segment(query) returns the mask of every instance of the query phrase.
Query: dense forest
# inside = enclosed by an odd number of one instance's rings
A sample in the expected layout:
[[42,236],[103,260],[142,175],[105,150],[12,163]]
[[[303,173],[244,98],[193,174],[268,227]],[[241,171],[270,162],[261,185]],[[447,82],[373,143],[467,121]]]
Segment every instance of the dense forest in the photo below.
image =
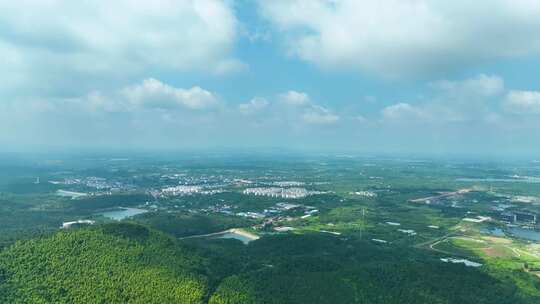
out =
[[188,253],[172,239],[141,226],[126,224],[112,224],[96,228],[60,232],[52,236],[17,243],[0,254],[0,303],[202,303],[207,292],[205,278],[197,273],[201,263],[200,259]]
[[494,276],[484,271],[455,264],[446,264],[424,252],[398,247],[380,246],[367,242],[317,234],[294,235],[265,237],[246,246],[239,241],[220,239],[213,240],[203,239],[179,240],[145,226],[127,223],[117,223],[91,227],[74,229],[15,243],[0,253],[0,303],[209,303],[213,304],[252,303],[490,303],[539,303],[539,280],[523,272],[504,272]]

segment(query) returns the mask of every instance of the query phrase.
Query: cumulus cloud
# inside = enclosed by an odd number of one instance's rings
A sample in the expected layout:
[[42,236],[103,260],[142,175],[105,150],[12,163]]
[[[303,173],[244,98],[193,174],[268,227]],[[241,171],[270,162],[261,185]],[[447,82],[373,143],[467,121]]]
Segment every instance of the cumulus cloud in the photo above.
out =
[[105,92],[99,91],[93,91],[81,96],[70,98],[37,98],[33,97],[13,102],[3,103],[7,106],[25,111],[29,113],[58,112],[67,113],[71,112],[86,115],[113,113],[129,113],[133,114],[146,111],[160,110],[173,113],[188,110],[201,112],[219,107],[221,103],[218,97],[213,93],[197,86],[187,89],[175,87],[153,78],[149,78],[137,83],[120,89]]
[[356,115],[353,119],[358,122],[363,123],[365,123],[369,121],[365,116],[361,115]]
[[411,75],[423,75],[440,73],[485,61],[540,53],[540,2],[528,0],[496,0],[488,2],[415,0],[370,0],[366,1],[348,0],[286,0],[264,1],[260,0],[259,5],[260,14],[269,21],[280,34],[286,34],[284,42],[289,54],[324,67],[355,68],[376,72],[387,77],[405,77]]
[[505,105],[508,110],[515,113],[524,114],[540,114],[540,91],[528,91],[512,90],[506,95]]
[[306,110],[302,116],[304,122],[311,124],[332,124],[337,122],[340,118],[339,116],[333,113],[328,109],[321,106],[313,106]]
[[413,106],[408,103],[401,102],[393,105],[388,106],[382,109],[381,113],[384,119],[389,120],[416,120],[425,118],[429,115],[422,110]]
[[[213,92],[197,86],[189,88],[178,87],[155,78],[149,78],[118,89],[104,90],[94,90],[77,97],[37,98],[33,97],[0,103],[0,143],[15,142],[36,145],[52,144],[102,146],[131,144],[138,145],[155,144],[161,147],[209,144],[222,144],[256,142],[269,143],[261,139],[260,131],[279,141],[290,140],[297,143],[304,136],[312,137],[314,133],[323,131],[332,134],[339,126],[340,116],[330,108],[321,106],[310,100],[307,105],[293,106],[283,103],[278,94],[274,94],[272,98],[256,97],[243,104],[232,104],[224,102]],[[289,96],[308,96],[307,93],[295,92]],[[16,137],[9,130],[16,130]]]
[[241,113],[246,115],[253,114],[259,112],[268,107],[269,103],[265,98],[257,97],[256,97],[252,99],[247,103],[239,104],[238,108]]
[[300,121],[307,124],[332,124],[339,121],[340,117],[327,108],[317,104],[311,100],[310,96],[307,93],[293,90],[290,90],[286,92],[278,95],[278,99],[281,105],[285,105],[285,107],[279,107],[280,115],[286,113],[290,117],[301,117]]
[[453,81],[445,80],[434,82],[432,85],[433,87],[444,91],[453,95],[478,95],[484,97],[490,97],[498,95],[504,92],[505,87],[504,85],[504,81],[499,75],[491,75],[479,74],[478,76],[458,81]]
[[381,114],[384,119],[388,121],[405,121],[430,122],[439,124],[471,121],[480,120],[488,120],[493,121],[493,105],[501,102],[505,92],[504,80],[499,75],[490,75],[480,74],[476,76],[459,80],[441,80],[429,84],[429,87],[436,89],[430,95],[424,96],[420,99],[407,103],[403,102],[388,106],[381,110]]
[[0,1],[0,56],[8,61],[5,66],[9,71],[9,79],[3,79],[16,90],[23,86],[27,90],[34,90],[75,95],[93,88],[98,83],[107,85],[110,80],[136,79],[144,75],[143,71],[198,71],[221,74],[244,69],[246,65],[231,55],[237,35],[238,22],[229,1],[199,0],[189,0],[181,1],[161,0],[146,2],[131,0],[82,2],[62,0],[54,1],[23,0],[18,2]]
[[0,102],[0,142],[18,145],[52,145],[71,146],[108,147],[112,146],[121,147],[132,144],[140,146],[157,145],[162,148],[177,145],[204,144],[204,139],[214,133],[221,122],[227,124],[226,119],[222,114],[222,104],[215,94],[200,87],[196,87],[184,89],[167,84],[155,79],[147,79],[138,83],[119,89],[100,91],[93,91],[77,97],[40,98],[32,97],[10,101]]
[[310,98],[308,94],[307,93],[290,90],[290,91],[280,94],[280,99],[283,103],[294,106],[304,106],[309,104],[310,102]]
[[197,86],[189,89],[176,88],[152,78],[144,80],[141,84],[128,87],[122,90],[123,95],[133,104],[148,108],[167,109],[174,109],[179,107],[197,110],[210,108],[218,105],[218,100],[214,94]]

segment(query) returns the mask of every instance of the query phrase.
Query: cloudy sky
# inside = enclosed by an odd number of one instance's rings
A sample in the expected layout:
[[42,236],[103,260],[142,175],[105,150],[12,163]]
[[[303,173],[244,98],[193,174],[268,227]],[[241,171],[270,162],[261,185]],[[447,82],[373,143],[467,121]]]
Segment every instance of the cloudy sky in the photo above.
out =
[[535,0],[442,1],[434,0],[278,0],[267,1],[231,0],[79,1],[57,0],[0,0],[0,146],[6,149],[151,148],[155,149],[214,148],[276,148],[318,150],[424,153],[520,154],[537,155],[540,151],[540,2]]

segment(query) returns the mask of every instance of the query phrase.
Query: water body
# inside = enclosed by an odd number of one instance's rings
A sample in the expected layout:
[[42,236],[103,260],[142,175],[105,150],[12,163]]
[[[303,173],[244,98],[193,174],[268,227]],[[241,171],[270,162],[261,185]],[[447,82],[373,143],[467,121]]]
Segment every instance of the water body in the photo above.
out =
[[512,227],[508,228],[508,230],[511,234],[520,238],[521,238],[533,241],[540,242],[540,231],[532,229],[526,229],[519,227]]
[[142,214],[148,212],[147,210],[135,208],[119,208],[121,209],[110,211],[106,211],[99,214],[103,216],[114,220],[120,221],[127,218],[140,214]]
[[487,228],[481,229],[481,232],[484,233],[499,237],[504,237],[508,234],[519,238],[528,240],[533,241],[540,242],[540,231],[533,229],[527,229],[519,227],[507,227],[506,232],[499,228]]
[[538,178],[534,178],[530,177],[532,178],[457,178],[456,181],[463,182],[489,182],[494,183],[498,182],[519,183],[540,183],[540,179]]

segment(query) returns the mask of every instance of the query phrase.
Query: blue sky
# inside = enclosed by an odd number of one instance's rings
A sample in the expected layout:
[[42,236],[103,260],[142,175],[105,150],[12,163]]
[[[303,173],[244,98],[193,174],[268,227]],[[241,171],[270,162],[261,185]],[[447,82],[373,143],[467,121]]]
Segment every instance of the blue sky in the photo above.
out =
[[370,1],[332,0],[249,1],[245,0],[161,0],[145,3],[130,1],[0,1],[0,82],[0,145],[10,149],[150,148],[155,149],[220,148],[275,148],[341,151],[500,155],[536,155],[540,150],[540,85],[537,74],[540,69],[540,2],[531,0],[459,1],[399,0]]

